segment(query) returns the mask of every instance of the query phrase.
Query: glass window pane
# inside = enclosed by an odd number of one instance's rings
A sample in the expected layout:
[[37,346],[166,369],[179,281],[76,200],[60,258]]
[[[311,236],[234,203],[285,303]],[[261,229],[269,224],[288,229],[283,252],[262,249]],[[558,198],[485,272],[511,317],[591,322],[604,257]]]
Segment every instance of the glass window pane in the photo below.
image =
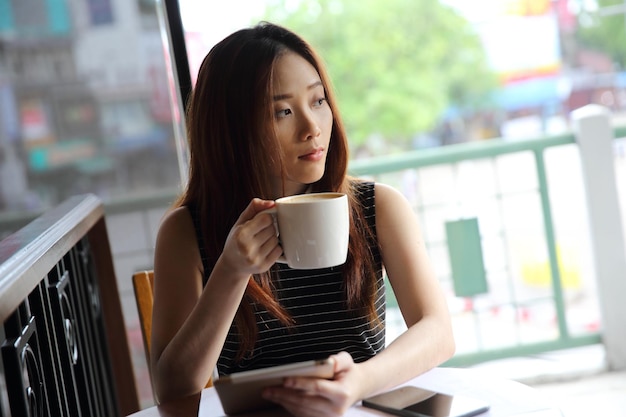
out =
[[71,195],[88,192],[97,193],[105,203],[170,190],[173,196],[180,188],[181,177],[175,132],[179,129],[181,109],[172,108],[172,84],[157,9],[158,2],[142,0],[117,2],[109,0],[89,0],[78,2],[59,0],[0,0],[0,125],[0,213],[36,213],[55,205]]

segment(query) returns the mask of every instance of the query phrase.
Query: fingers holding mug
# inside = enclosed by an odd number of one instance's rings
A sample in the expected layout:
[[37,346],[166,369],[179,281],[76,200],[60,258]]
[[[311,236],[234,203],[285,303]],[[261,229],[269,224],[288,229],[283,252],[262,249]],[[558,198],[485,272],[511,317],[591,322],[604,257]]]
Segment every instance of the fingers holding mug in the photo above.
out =
[[263,210],[274,205],[273,201],[254,199],[242,213],[230,232],[225,243],[223,254],[224,258],[232,268],[247,274],[253,274],[267,271],[276,261],[282,250],[279,246],[271,216],[262,215]]

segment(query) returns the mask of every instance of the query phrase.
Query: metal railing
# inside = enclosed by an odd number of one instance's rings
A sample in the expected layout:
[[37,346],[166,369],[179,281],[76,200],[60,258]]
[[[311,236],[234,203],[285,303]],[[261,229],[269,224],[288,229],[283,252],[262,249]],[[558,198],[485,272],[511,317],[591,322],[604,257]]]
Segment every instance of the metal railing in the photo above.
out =
[[115,277],[102,204],[93,194],[71,197],[60,205],[47,211],[22,229],[0,241],[0,341],[2,361],[0,368],[0,415],[27,416],[125,416],[138,410],[139,406],[125,329],[119,324],[123,322],[121,303]]
[[[433,253],[449,246],[442,234],[426,232],[433,229],[432,218],[427,212],[438,209],[445,213],[437,218],[442,224],[437,226],[442,230],[446,222],[466,217],[468,210],[457,209],[465,204],[459,194],[452,191],[451,201],[422,202],[423,193],[420,189],[427,180],[422,172],[437,167],[462,177],[459,167],[470,162],[497,168],[497,160],[509,155],[531,155],[533,163],[527,165],[525,171],[517,173],[521,177],[536,177],[536,189],[514,190],[500,189],[486,199],[497,205],[509,196],[527,195],[534,193],[538,199],[540,209],[532,223],[540,226],[543,236],[535,236],[534,244],[545,248],[547,261],[545,271],[535,267],[535,273],[549,273],[549,289],[543,289],[537,297],[518,300],[514,294],[507,299],[480,300],[485,294],[478,294],[474,297],[457,297],[452,289],[452,273],[448,273],[450,260],[442,256],[435,256],[436,269],[453,305],[465,302],[466,308],[452,313],[456,332],[465,335],[457,338],[457,355],[446,364],[453,366],[464,366],[490,360],[593,344],[601,342],[601,324],[593,323],[582,331],[571,333],[572,319],[568,318],[563,281],[563,257],[559,249],[548,171],[551,164],[559,163],[558,159],[550,158],[550,162],[546,162],[546,154],[554,150],[575,147],[577,137],[572,133],[554,136],[533,138],[511,142],[496,140],[466,143],[446,147],[418,150],[401,154],[352,162],[349,169],[350,173],[357,176],[365,176],[392,184],[408,194],[416,195],[414,206],[425,230],[426,245]],[[506,225],[500,224],[495,233],[500,235],[507,265],[495,271],[487,269],[486,275],[490,285],[513,289],[520,286],[520,273],[510,259],[516,256]],[[545,312],[546,301],[552,304],[554,323],[543,328],[536,337],[523,337],[534,329],[524,323],[524,312],[534,305],[542,304]],[[506,330],[517,335],[489,344],[484,341],[485,328],[495,324],[488,315],[502,310],[508,307],[510,320],[499,320],[491,332],[511,326]],[[493,221],[475,213],[481,208],[473,212],[481,225]],[[398,306],[390,291],[388,301],[390,310]],[[615,129],[615,137],[626,137],[626,128]],[[408,187],[402,183],[407,174],[413,179],[413,185]],[[490,266],[493,253],[485,251],[485,263]],[[463,330],[463,326],[474,325],[474,332]],[[476,308],[475,301],[483,301],[483,308]],[[486,235],[481,226],[483,245]],[[456,206],[457,210],[445,210],[452,206]],[[585,280],[594,280],[593,276],[587,276]],[[582,181],[575,186],[583,187]]]

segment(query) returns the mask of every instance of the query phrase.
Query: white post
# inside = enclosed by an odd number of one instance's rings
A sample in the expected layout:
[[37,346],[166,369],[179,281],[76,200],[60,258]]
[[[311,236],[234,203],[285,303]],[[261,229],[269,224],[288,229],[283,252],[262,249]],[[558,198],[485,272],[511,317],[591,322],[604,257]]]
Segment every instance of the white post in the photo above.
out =
[[571,112],[572,122],[580,152],[588,210],[593,264],[597,281],[599,301],[603,323],[603,342],[605,346],[608,369],[621,370],[626,369],[626,265],[626,252],[615,175],[613,148],[613,133],[610,110],[598,105],[588,105]]

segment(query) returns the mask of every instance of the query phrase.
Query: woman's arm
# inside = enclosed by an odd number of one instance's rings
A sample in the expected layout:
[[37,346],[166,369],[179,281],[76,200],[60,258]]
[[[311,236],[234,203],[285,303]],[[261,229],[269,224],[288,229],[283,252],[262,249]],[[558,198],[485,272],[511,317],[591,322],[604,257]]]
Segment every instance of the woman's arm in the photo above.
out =
[[242,214],[231,230],[222,253],[215,265],[206,286],[202,288],[203,269],[194,228],[189,211],[185,208],[177,208],[165,218],[159,230],[155,251],[154,276],[154,300],[152,332],[151,369],[156,394],[159,401],[183,396],[199,392],[206,384],[215,366],[227,334],[251,275],[267,271],[282,252],[277,240],[271,216],[266,214],[256,215],[261,211],[273,206],[273,202],[254,199]]
[[365,387],[364,396],[385,390],[414,377],[442,363],[453,355],[455,347],[449,312],[445,298],[433,270],[426,250],[417,216],[405,197],[397,190],[383,184],[375,184],[376,212],[376,225],[377,235],[386,272],[408,329],[388,346],[384,351],[361,365],[372,382],[371,387]]

